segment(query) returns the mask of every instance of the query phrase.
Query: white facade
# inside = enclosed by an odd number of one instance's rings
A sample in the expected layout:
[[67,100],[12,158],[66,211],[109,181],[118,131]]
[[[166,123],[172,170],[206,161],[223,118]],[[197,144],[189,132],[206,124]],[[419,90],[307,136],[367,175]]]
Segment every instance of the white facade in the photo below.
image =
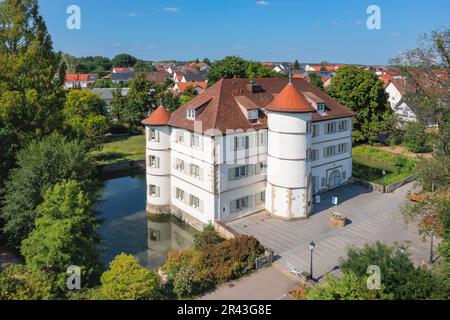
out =
[[157,213],[173,213],[198,228],[207,223],[215,221],[228,221],[249,214],[265,210],[270,214],[288,219],[307,217],[313,208],[313,193],[333,188],[345,183],[351,176],[352,165],[351,152],[352,117],[312,122],[311,113],[285,113],[269,111],[268,116],[268,128],[244,132],[232,132],[221,135],[208,135],[170,126],[146,126],[147,196],[147,211]]
[[416,121],[417,119],[416,115],[407,104],[403,99],[403,95],[394,84],[390,82],[385,89],[389,96],[389,100],[391,108],[398,117],[401,120],[409,122],[410,121]]

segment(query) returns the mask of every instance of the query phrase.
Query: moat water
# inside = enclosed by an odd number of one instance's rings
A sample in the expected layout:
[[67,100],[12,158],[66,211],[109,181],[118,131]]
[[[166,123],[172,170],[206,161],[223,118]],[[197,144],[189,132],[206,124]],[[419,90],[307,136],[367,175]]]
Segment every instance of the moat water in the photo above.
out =
[[169,215],[149,215],[146,211],[146,176],[144,171],[136,171],[131,173],[109,176],[103,180],[102,193],[102,199],[97,208],[100,217],[103,221],[98,231],[103,240],[101,244],[102,256],[101,260],[107,265],[115,256],[123,252],[135,256],[143,266],[153,269],[157,268],[166,261],[168,252],[172,250],[178,250],[188,248],[193,245],[193,236],[196,230],[173,216]]

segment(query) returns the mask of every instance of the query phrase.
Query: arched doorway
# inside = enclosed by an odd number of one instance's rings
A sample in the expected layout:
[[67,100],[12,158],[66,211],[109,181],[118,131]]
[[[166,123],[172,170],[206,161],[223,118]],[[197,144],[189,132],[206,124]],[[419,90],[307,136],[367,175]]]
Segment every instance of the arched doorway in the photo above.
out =
[[335,188],[339,186],[340,186],[341,182],[341,174],[339,170],[335,170],[330,174],[329,179],[328,188],[331,189]]

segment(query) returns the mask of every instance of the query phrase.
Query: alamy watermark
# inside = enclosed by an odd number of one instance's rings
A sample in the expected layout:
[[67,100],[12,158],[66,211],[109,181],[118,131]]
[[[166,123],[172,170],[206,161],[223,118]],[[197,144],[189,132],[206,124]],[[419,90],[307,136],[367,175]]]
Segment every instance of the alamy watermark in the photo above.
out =
[[381,29],[381,8],[377,5],[371,5],[367,7],[366,13],[370,15],[369,16],[366,21],[366,25],[369,30],[377,30]]
[[80,30],[81,28],[81,10],[79,6],[75,5],[70,5],[69,7],[68,5],[66,12],[69,16],[66,21],[66,25],[69,30]]
[[75,265],[70,265],[67,269],[66,273],[69,275],[66,282],[67,288],[69,290],[80,290],[81,288],[81,271],[80,267]]
[[367,269],[367,274],[371,274],[370,275],[367,279],[367,288],[370,290],[377,290],[381,289],[381,271],[379,266],[375,265],[369,265]]

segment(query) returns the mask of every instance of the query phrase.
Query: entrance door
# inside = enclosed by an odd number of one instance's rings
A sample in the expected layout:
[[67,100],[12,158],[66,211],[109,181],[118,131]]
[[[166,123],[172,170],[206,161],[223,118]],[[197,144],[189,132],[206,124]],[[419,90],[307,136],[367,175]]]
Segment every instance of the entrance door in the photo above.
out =
[[330,174],[329,179],[328,188],[331,189],[335,188],[339,186],[340,186],[341,182],[341,174],[339,170],[335,170]]

